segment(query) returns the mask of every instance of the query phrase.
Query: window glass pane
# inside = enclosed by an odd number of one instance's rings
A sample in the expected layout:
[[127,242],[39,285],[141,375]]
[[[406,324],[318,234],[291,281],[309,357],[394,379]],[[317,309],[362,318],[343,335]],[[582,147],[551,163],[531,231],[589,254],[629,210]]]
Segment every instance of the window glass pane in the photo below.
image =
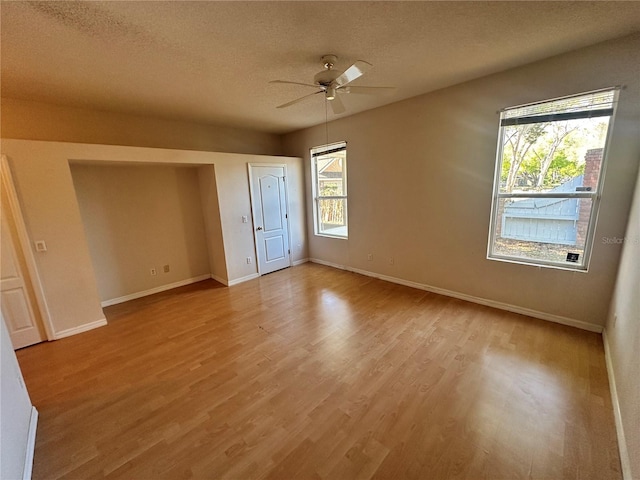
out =
[[502,130],[503,145],[500,172],[500,193],[595,191],[598,183],[609,122],[609,117],[600,117],[506,126]]
[[346,199],[318,199],[318,233],[340,236],[347,236],[347,222]]
[[318,156],[316,162],[317,173],[316,177],[317,183],[317,192],[318,196],[339,196],[346,195],[345,166],[346,151],[335,152],[327,155]]
[[551,262],[574,267],[584,265],[584,252],[592,208],[592,198],[535,198],[502,198],[498,200],[494,228],[494,241],[491,254],[526,261],[534,261]]

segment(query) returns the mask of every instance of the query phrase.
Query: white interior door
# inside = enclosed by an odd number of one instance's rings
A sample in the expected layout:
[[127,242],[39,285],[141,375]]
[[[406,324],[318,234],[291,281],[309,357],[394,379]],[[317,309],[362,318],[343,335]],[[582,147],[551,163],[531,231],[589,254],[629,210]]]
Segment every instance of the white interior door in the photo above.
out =
[[2,314],[6,322],[14,348],[19,348],[41,342],[46,339],[41,322],[36,316],[37,309],[33,292],[27,276],[28,272],[25,259],[17,233],[16,222],[8,205],[8,196],[5,188],[3,188],[1,201],[0,262],[0,303]]
[[265,274],[290,266],[289,234],[288,227],[286,180],[285,166],[268,166],[250,165],[253,218],[255,233],[258,267],[260,274]]

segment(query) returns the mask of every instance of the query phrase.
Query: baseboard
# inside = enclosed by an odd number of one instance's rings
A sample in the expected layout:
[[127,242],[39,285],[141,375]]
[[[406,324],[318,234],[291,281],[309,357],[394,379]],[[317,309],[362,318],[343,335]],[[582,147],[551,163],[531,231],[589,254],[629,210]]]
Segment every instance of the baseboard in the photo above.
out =
[[482,298],[420,283],[363,270],[320,260],[319,259],[309,258],[311,262],[356,273],[386,281],[426,291],[475,303],[532,317],[578,328],[584,330],[600,333],[602,332],[602,326],[589,323],[561,316],[538,311],[505,303]]
[[610,351],[606,329],[603,329],[602,333],[605,355],[605,359],[608,376],[616,429],[620,459],[621,463],[623,478],[625,480],[632,480],[630,459],[628,451],[620,407],[614,370],[611,358]]
[[121,303],[135,299],[158,293],[194,283],[211,278],[212,278],[212,274],[206,274],[156,287],[146,290],[107,300],[101,302],[101,306],[105,307]]
[[228,283],[228,287],[232,286],[251,280],[261,277],[259,273],[255,273],[246,276],[231,280]]
[[25,456],[25,460],[23,472],[23,480],[31,480],[35,447],[38,416],[38,412],[36,408],[32,406],[27,441],[27,447]]
[[[343,270],[347,270],[352,271],[349,267],[326,261],[314,258],[309,258],[309,262],[315,263]],[[368,276],[372,276],[373,274],[371,275],[366,275]]]
[[[255,279],[260,277],[260,273],[255,273],[246,276],[228,281],[228,283],[224,283],[230,287],[247,281]],[[299,260],[293,262],[293,266],[298,266],[311,260],[308,257],[303,259]]]
[[102,318],[102,319],[82,325],[68,329],[60,331],[55,333],[54,339],[56,340],[71,336],[91,330],[99,327],[106,326],[107,322],[106,318]]
[[228,286],[228,282],[227,280],[213,274],[212,275],[211,273],[210,278],[226,286]]

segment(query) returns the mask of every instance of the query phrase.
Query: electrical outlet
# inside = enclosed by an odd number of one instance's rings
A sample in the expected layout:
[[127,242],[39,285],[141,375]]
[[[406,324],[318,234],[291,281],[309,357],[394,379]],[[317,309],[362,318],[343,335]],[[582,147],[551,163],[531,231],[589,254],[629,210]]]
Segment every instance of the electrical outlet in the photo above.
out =
[[246,263],[248,264],[252,264],[252,257],[248,256],[250,257],[246,257]]
[[163,266],[163,272],[165,273],[169,273],[170,271],[170,265],[168,264]]
[[153,276],[157,275],[157,273],[156,268],[151,268],[150,271],[150,275]]
[[367,253],[367,260],[369,261],[373,261],[373,254],[369,253],[368,255]]
[[242,217],[242,223],[248,223],[248,216],[244,215]]

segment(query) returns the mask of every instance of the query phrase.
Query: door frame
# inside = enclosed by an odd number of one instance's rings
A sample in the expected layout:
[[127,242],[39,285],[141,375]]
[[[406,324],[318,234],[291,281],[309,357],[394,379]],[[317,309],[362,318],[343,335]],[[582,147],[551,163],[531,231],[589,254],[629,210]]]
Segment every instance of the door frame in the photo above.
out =
[[55,330],[52,323],[50,313],[46,301],[42,285],[31,246],[31,244],[20,206],[17,193],[7,157],[3,154],[0,158],[0,177],[1,185],[7,194],[8,204],[7,206],[13,218],[18,238],[18,243],[17,247],[21,249],[27,269],[25,281],[31,286],[35,299],[35,305],[31,306],[37,310],[37,317],[35,321],[42,324],[47,341],[56,340]]
[[289,254],[288,252],[289,267],[293,266],[291,251],[292,240],[291,233],[289,197],[288,178],[287,165],[283,163],[247,163],[248,169],[249,188],[252,222],[252,226],[254,242],[254,251],[257,270],[259,275],[263,275],[260,269],[260,262],[258,258],[258,253],[257,248],[258,244],[257,233],[255,227],[255,217],[254,190],[253,180],[252,176],[253,172],[253,168],[260,167],[272,167],[283,168],[284,172],[286,218],[289,244]]

